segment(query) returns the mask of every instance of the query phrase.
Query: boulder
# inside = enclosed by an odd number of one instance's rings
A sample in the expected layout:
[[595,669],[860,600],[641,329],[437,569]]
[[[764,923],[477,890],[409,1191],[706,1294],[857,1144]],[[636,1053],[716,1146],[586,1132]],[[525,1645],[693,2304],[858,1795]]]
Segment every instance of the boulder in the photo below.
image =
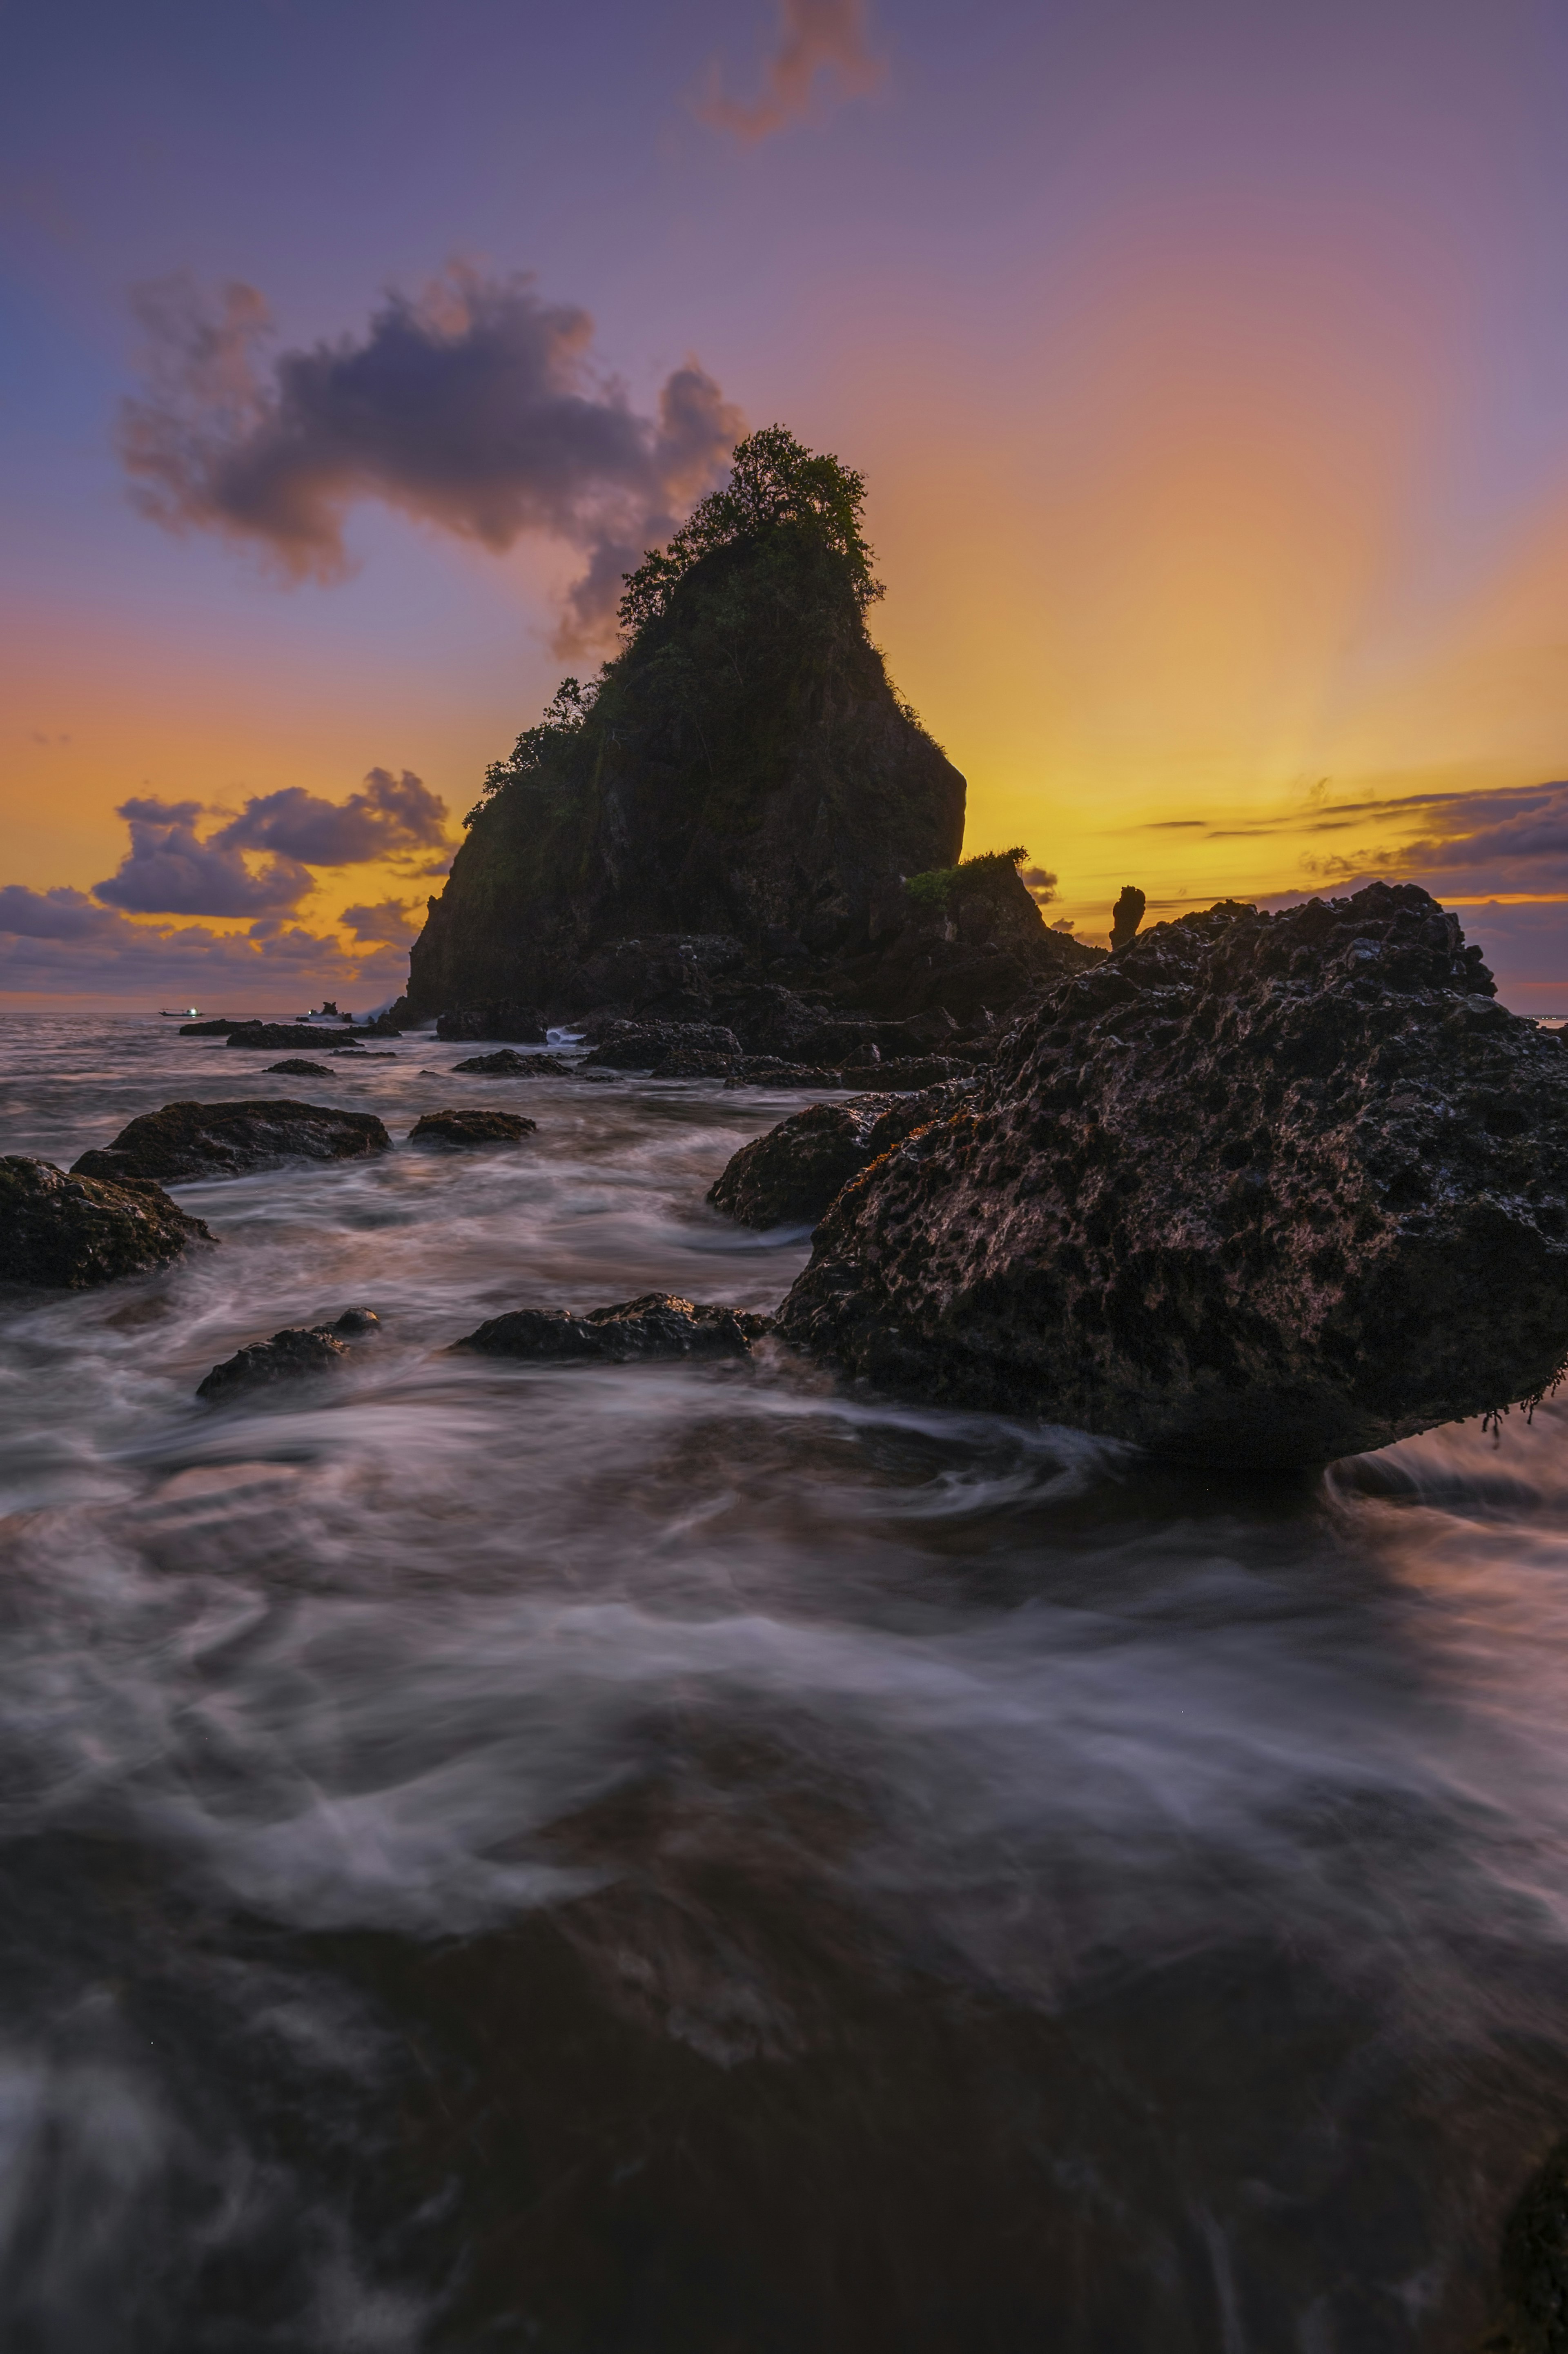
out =
[[490,1055],[467,1059],[454,1066],[456,1073],[492,1076],[568,1076],[572,1075],[572,1066],[554,1055],[518,1055],[514,1048],[503,1047]]
[[0,1157],[0,1281],[72,1289],[93,1288],[163,1266],[178,1257],[191,1242],[214,1242],[207,1225],[180,1210],[155,1184],[109,1182],[59,1170],[51,1164],[24,1156]]
[[1231,903],[1144,932],[1101,965],[1055,989],[1008,1037],[977,1093],[863,1172],[836,1200],[779,1317],[783,1334],[824,1359],[905,1394],[1042,1415],[1205,1466],[1270,1469],[1313,1465],[1547,1392],[1568,1358],[1568,1058],[1554,1036],[1499,1008],[1478,949],[1465,948],[1458,922],[1415,885],[1380,885],[1271,916]]
[[373,1310],[350,1308],[332,1324],[281,1330],[266,1341],[241,1348],[234,1356],[215,1367],[197,1386],[196,1397],[210,1400],[311,1374],[339,1370],[351,1355],[349,1341],[379,1330],[379,1320]]
[[705,1197],[714,1207],[752,1227],[818,1223],[845,1184],[875,1159],[932,1119],[945,1115],[964,1097],[962,1087],[942,1087],[921,1096],[865,1094],[836,1104],[813,1103],[743,1148],[732,1159]]
[[294,1158],[328,1161],[359,1157],[390,1149],[391,1139],[382,1122],[374,1117],[283,1098],[206,1103],[181,1100],[133,1119],[108,1148],[90,1150],[73,1164],[73,1173],[116,1180],[149,1179],[162,1183],[181,1183],[221,1176],[235,1176]]
[[477,1108],[448,1108],[422,1115],[408,1137],[410,1144],[458,1149],[516,1143],[536,1131],[536,1122],[528,1118],[498,1110]]
[[544,1044],[547,1039],[547,1027],[543,1014],[535,1007],[510,1001],[493,1000],[440,1014],[435,1025],[437,1037],[447,1042],[503,1040]]
[[739,1075],[726,1078],[726,1088],[738,1088],[749,1086],[795,1089],[831,1090],[844,1087],[849,1084],[838,1072],[815,1066],[793,1064],[774,1056],[743,1056]]
[[348,1041],[354,1034],[348,1024],[339,1028],[310,1023],[277,1023],[256,1021],[228,1026],[227,1045],[251,1050],[281,1051],[291,1049],[318,1051]]
[[248,1025],[243,1018],[218,1017],[188,1022],[181,1024],[178,1034],[185,1036],[227,1037],[234,1029]]
[[544,1362],[589,1361],[613,1363],[745,1357],[754,1341],[771,1329],[771,1319],[724,1306],[695,1303],[676,1296],[654,1293],[578,1315],[558,1309],[524,1309],[492,1319],[453,1344],[455,1350]]
[[265,1075],[306,1077],[333,1076],[326,1066],[295,1056],[266,1067]]
[[671,1055],[719,1056],[738,1071],[741,1047],[733,1031],[709,1023],[654,1022],[644,1023],[619,1020],[605,1025],[597,1043],[583,1061],[583,1068],[607,1067],[656,1071]]
[[738,1075],[742,1067],[741,1059],[737,1056],[676,1049],[666,1053],[653,1067],[651,1076],[662,1079],[694,1079],[726,1080]]

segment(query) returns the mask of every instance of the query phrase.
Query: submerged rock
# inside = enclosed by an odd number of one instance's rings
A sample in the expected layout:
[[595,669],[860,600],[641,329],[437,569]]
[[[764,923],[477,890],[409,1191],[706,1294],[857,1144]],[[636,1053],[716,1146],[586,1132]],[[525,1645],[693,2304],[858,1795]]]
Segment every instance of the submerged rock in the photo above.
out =
[[470,1058],[453,1066],[456,1073],[488,1076],[570,1076],[573,1066],[558,1056],[548,1054],[520,1055],[512,1047],[503,1047],[490,1055]]
[[215,1367],[197,1387],[196,1397],[211,1400],[246,1390],[339,1369],[350,1357],[350,1341],[379,1330],[379,1319],[373,1310],[358,1308],[346,1310],[332,1324],[281,1330],[266,1341],[241,1348],[233,1357]]
[[350,1025],[334,1028],[312,1023],[279,1023],[253,1021],[228,1026],[226,1044],[249,1050],[277,1051],[296,1048],[317,1051],[348,1040],[355,1034]]
[[408,1143],[459,1149],[519,1142],[537,1129],[532,1119],[498,1110],[450,1108],[422,1115],[408,1136]]
[[812,1259],[781,1310],[780,1331],[830,1361],[906,1393],[1042,1415],[1206,1465],[1267,1468],[1314,1465],[1547,1391],[1568,1356],[1568,1059],[1554,1037],[1498,1006],[1478,950],[1465,948],[1458,922],[1415,885],[1376,886],[1270,917],[1232,904],[1157,927],[1047,998],[1008,1038],[977,1095],[852,1182],[817,1231]]
[[536,1007],[507,1000],[493,1000],[440,1014],[435,1023],[437,1037],[445,1042],[505,1040],[544,1044],[548,1034],[545,1017]]
[[673,1295],[653,1293],[578,1316],[559,1309],[520,1310],[492,1319],[453,1344],[454,1349],[493,1355],[551,1362],[591,1361],[613,1363],[745,1357],[753,1341],[771,1329],[771,1319],[727,1307],[696,1303]]
[[332,1074],[327,1066],[296,1057],[266,1067],[265,1075],[309,1077],[330,1077]]
[[154,1184],[105,1182],[24,1156],[0,1157],[0,1281],[74,1289],[94,1288],[170,1263],[193,1242],[215,1241],[205,1223],[184,1213]]
[[79,1158],[71,1173],[124,1181],[144,1179],[171,1183],[240,1174],[292,1158],[329,1161],[359,1157],[390,1149],[391,1139],[382,1122],[373,1116],[281,1098],[205,1103],[181,1100],[132,1120],[110,1147],[90,1150]]
[[961,1087],[943,1087],[921,1095],[866,1094],[837,1103],[810,1105],[742,1149],[734,1156],[705,1197],[712,1205],[743,1224],[760,1228],[787,1224],[816,1224],[849,1180],[921,1126],[952,1109],[964,1095]]
[[595,1045],[583,1061],[583,1068],[643,1069],[658,1076],[683,1076],[683,1071],[666,1069],[667,1064],[710,1057],[726,1066],[725,1075],[740,1069],[741,1045],[734,1032],[725,1026],[698,1023],[614,1021],[605,1025]]

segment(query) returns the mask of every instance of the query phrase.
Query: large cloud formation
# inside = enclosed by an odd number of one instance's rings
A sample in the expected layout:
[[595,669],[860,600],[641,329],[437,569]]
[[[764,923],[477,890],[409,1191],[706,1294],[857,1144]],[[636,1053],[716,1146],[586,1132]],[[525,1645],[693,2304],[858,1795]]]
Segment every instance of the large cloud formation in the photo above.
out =
[[869,48],[864,0],[780,0],[778,47],[765,64],[762,94],[747,104],[726,94],[721,69],[715,62],[698,111],[703,121],[752,144],[809,114],[821,77],[826,77],[841,99],[871,94],[883,80],[886,66]]
[[642,417],[591,364],[592,318],[578,307],[545,302],[526,277],[490,278],[456,265],[417,302],[393,292],[361,335],[263,358],[273,327],[265,301],[253,288],[231,282],[215,308],[184,275],[140,289],[135,304],[149,344],[149,392],[123,405],[119,445],[141,510],[170,529],[207,528],[254,546],[285,579],[334,581],[351,569],[343,527],[355,502],[373,498],[499,552],[528,532],[552,535],[586,554],[587,570],[571,591],[559,642],[568,651],[606,634],[624,574],[721,475],[744,421],[704,370],[691,362],[666,379],[654,418]]
[[[229,822],[206,836],[197,835],[197,821],[215,812],[198,801],[165,802],[154,797],[132,798],[116,809],[130,827],[131,846],[115,875],[93,886],[93,896],[107,907],[132,914],[274,917],[291,913],[314,886],[312,866],[341,867],[441,848],[448,813],[445,802],[412,771],[369,770],[361,790],[339,804],[296,787],[250,798]],[[246,853],[267,854],[263,864],[251,868]]]
[[345,949],[337,938],[262,918],[244,933],[218,933],[205,926],[140,924],[69,887],[36,892],[14,884],[0,889],[0,993],[128,1000],[146,1008],[155,1001],[199,1002],[214,1013],[290,1011],[326,994],[363,1011],[388,1002],[401,991],[407,977],[407,948],[374,942],[365,949]]

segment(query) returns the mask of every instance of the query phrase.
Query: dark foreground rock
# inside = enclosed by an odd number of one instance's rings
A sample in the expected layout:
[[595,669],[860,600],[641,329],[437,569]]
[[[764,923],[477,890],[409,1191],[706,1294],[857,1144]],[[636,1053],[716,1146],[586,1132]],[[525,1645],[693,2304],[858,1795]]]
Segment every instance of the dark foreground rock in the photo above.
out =
[[1242,1468],[1307,1467],[1545,1393],[1568,1358],[1568,1057],[1555,1037],[1498,1006],[1478,951],[1465,949],[1458,923],[1415,885],[1377,886],[1271,917],[1231,905],[1159,927],[1051,995],[1006,1041],[977,1098],[916,1134],[849,1185],[817,1231],[812,1260],[784,1304],[779,1329],[797,1344],[883,1384],[925,1396],[1044,1415],[1199,1463]]
[[526,1117],[489,1109],[459,1109],[448,1108],[421,1116],[408,1138],[410,1144],[458,1149],[519,1142],[536,1130],[536,1122]]
[[503,1047],[490,1055],[470,1058],[453,1066],[457,1073],[487,1076],[570,1076],[573,1067],[560,1057],[547,1054],[520,1055],[512,1047]]
[[1500,2285],[1504,2302],[1504,2319],[1496,2332],[1487,2338],[1478,2354],[1568,2354],[1568,2140],[1560,2141],[1525,2188],[1506,2221],[1499,2254]]
[[238,1175],[292,1158],[329,1161],[359,1157],[390,1149],[391,1139],[382,1122],[373,1116],[281,1098],[209,1103],[177,1101],[131,1121],[110,1147],[91,1150],[79,1158],[71,1173],[122,1181],[144,1179],[167,1184]]
[[771,1319],[722,1306],[694,1303],[676,1296],[653,1293],[578,1316],[558,1309],[516,1310],[489,1320],[452,1345],[458,1350],[534,1361],[622,1363],[745,1357],[753,1341],[771,1329]]
[[[734,1032],[721,1025],[694,1023],[615,1021],[605,1026],[596,1044],[584,1059],[583,1067],[647,1070],[655,1076],[727,1076],[740,1071],[742,1048]],[[670,1068],[672,1065],[685,1066],[694,1063],[723,1065],[723,1071]]]
[[333,1075],[326,1066],[296,1056],[266,1067],[265,1075],[306,1077],[329,1077]]
[[510,1001],[493,1000],[440,1014],[435,1023],[437,1037],[447,1042],[502,1040],[544,1044],[547,1038],[547,1028],[544,1015],[536,1007]]
[[733,1157],[706,1196],[712,1205],[743,1224],[760,1228],[787,1224],[816,1224],[851,1179],[919,1128],[954,1109],[968,1090],[962,1085],[939,1087],[921,1095],[866,1094],[836,1103],[811,1104],[743,1148]]
[[0,1157],[0,1281],[74,1289],[93,1288],[163,1266],[178,1257],[192,1242],[214,1242],[207,1225],[183,1212],[154,1185],[103,1182],[25,1156]]
[[249,1345],[213,1369],[197,1387],[196,1396],[207,1400],[220,1399],[243,1392],[341,1368],[351,1356],[350,1342],[377,1331],[380,1322],[374,1311],[361,1308],[345,1310],[333,1324],[281,1330],[265,1341]]
[[257,1021],[232,1025],[228,1031],[227,1045],[249,1050],[284,1051],[293,1048],[318,1052],[348,1041],[355,1034],[349,1026],[334,1029],[321,1025],[299,1023],[272,1023]]

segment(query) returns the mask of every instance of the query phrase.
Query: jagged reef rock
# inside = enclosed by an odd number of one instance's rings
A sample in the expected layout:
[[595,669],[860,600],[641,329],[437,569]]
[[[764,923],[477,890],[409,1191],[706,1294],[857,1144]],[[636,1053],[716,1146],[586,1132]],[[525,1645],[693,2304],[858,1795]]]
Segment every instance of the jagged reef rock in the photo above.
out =
[[500,999],[464,1006],[456,1011],[442,1013],[436,1022],[436,1036],[446,1042],[500,1040],[540,1044],[546,1042],[547,1026],[543,1013],[535,1006]]
[[380,1320],[373,1310],[350,1308],[332,1324],[281,1330],[266,1341],[241,1348],[234,1356],[215,1367],[197,1386],[196,1397],[212,1400],[309,1375],[340,1369],[351,1357],[350,1341],[377,1331]]
[[[705,554],[608,669],[585,722],[527,739],[475,820],[412,955],[408,1005],[432,1013],[492,994],[549,1003],[574,993],[610,943],[678,935],[739,941],[753,961],[780,944],[798,943],[802,953],[853,953],[877,937],[907,875],[952,863],[961,847],[965,781],[895,694],[865,627],[852,571],[811,530],[789,521]],[[656,990],[687,1014],[683,981]],[[609,1002],[619,992],[609,976],[589,981]]]
[[328,1067],[295,1056],[267,1067],[264,1075],[306,1077],[332,1076]]
[[656,1075],[679,1076],[664,1068],[671,1058],[712,1057],[738,1072],[741,1043],[731,1030],[709,1024],[619,1021],[607,1025],[590,1053],[583,1058],[583,1068],[645,1069]]
[[492,1109],[473,1108],[448,1108],[422,1115],[408,1137],[410,1144],[456,1149],[517,1143],[536,1130],[536,1122],[529,1118]]
[[736,1151],[705,1197],[713,1206],[746,1225],[761,1228],[788,1224],[816,1224],[850,1179],[918,1129],[955,1108],[976,1081],[911,1095],[865,1094],[836,1104],[811,1104]]
[[779,1328],[790,1341],[880,1384],[931,1397],[1041,1414],[1194,1462],[1242,1468],[1314,1465],[1543,1392],[1568,1356],[1568,1055],[1556,1038],[1496,1004],[1489,977],[1455,919],[1415,885],[1377,886],[1271,917],[1231,905],[1153,928],[1104,964],[1056,990],[1008,1038],[980,1095],[853,1180],[818,1228],[811,1262],[784,1303]]
[[328,1161],[359,1157],[390,1149],[391,1138],[376,1117],[281,1098],[207,1103],[181,1100],[132,1120],[110,1147],[90,1150],[74,1163],[72,1173],[120,1181],[148,1179],[159,1183],[185,1183],[215,1177],[238,1175],[294,1158]]
[[613,1363],[745,1357],[754,1341],[771,1329],[771,1319],[724,1306],[694,1303],[677,1296],[653,1293],[578,1316],[558,1309],[516,1310],[491,1320],[452,1345],[457,1351],[548,1362],[592,1361]]
[[522,1055],[510,1047],[503,1047],[491,1055],[470,1058],[454,1066],[456,1073],[496,1076],[568,1076],[572,1075],[572,1066],[556,1055],[547,1054]]
[[93,1288],[169,1264],[192,1243],[216,1240],[204,1222],[185,1214],[155,1184],[105,1182],[24,1156],[0,1157],[0,1281],[71,1289]]

